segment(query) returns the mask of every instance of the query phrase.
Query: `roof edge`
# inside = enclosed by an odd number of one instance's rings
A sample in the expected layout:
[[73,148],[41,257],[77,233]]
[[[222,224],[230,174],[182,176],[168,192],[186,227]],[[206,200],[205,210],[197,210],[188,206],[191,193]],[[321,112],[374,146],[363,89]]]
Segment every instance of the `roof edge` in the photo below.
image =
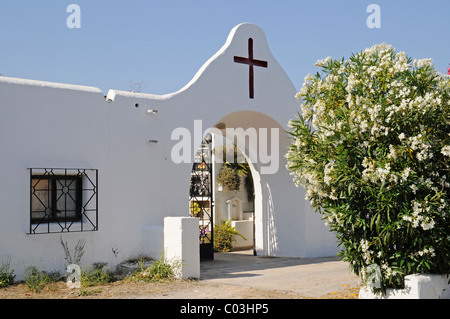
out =
[[57,89],[61,89],[79,91],[87,92],[92,93],[98,93],[103,94],[102,90],[96,87],[87,86],[61,83],[51,82],[36,80],[0,76],[0,83],[20,85],[51,88]]

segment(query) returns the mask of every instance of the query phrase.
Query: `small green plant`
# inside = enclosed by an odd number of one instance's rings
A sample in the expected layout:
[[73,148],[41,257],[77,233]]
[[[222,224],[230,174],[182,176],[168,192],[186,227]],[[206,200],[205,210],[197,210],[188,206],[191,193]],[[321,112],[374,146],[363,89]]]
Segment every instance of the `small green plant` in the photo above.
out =
[[84,269],[81,273],[81,285],[83,288],[88,287],[107,284],[113,280],[113,277],[111,273],[105,269],[107,263],[95,263],[91,265]]
[[174,278],[177,271],[181,266],[181,262],[175,261],[167,262],[163,255],[160,259],[155,261],[152,265],[148,267],[144,267],[144,260],[139,258],[138,262],[140,269],[132,274],[129,278],[133,280],[148,282],[157,282],[166,280],[170,280]]
[[233,227],[231,225],[231,220],[224,220],[221,225],[215,225],[214,232],[214,250],[220,252],[226,252],[231,251],[233,247],[234,237],[236,235],[241,237],[245,240],[247,239],[241,234]]
[[90,296],[101,293],[102,291],[102,289],[101,288],[87,289],[86,289],[82,287],[79,292],[78,295],[79,296]]
[[2,258],[2,263],[0,267],[0,288],[2,288],[6,287],[10,285],[14,282],[15,275],[13,274],[14,272],[10,264],[10,258],[9,256],[5,262]]
[[84,254],[84,249],[86,241],[83,238],[78,241],[74,249],[74,254],[72,255],[69,250],[67,242],[63,242],[62,237],[60,237],[61,244],[63,247],[65,254],[65,258],[69,264],[73,264],[80,265],[81,259]]
[[49,274],[35,266],[30,266],[25,269],[25,273],[24,280],[26,285],[30,291],[34,292],[39,293],[49,284],[53,283],[54,279]]
[[228,165],[224,165],[220,170],[218,175],[217,182],[221,184],[229,190],[233,191],[237,191],[240,189],[241,181],[238,170]]
[[176,269],[175,271],[176,266],[174,264],[166,262],[162,256],[161,258],[153,263],[149,270],[149,274],[152,279],[152,281],[160,281],[165,279],[169,279],[173,278],[175,274]]
[[49,272],[45,272],[45,274],[47,277],[47,283],[46,287],[50,290],[52,291],[56,291],[58,288],[58,284],[59,282],[63,282],[65,280],[65,276],[60,273],[61,272],[56,271],[53,271]]

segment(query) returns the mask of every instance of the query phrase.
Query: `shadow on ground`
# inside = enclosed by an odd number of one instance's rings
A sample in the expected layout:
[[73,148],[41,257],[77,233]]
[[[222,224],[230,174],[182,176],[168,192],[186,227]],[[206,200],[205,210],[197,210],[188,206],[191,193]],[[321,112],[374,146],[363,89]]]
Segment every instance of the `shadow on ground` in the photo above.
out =
[[256,256],[250,255],[251,251],[247,251],[243,252],[223,253],[214,253],[214,261],[201,261],[201,280],[211,279],[228,278],[251,277],[262,276],[258,271],[264,270],[277,269],[281,271],[283,268],[309,265],[316,265],[321,263],[336,262],[338,261],[338,257],[304,258],[278,257],[270,257]]
[[338,257],[304,258],[278,257],[261,257],[239,252],[232,253],[216,253],[213,261],[201,261],[201,276],[200,280],[206,283],[215,283],[270,290],[296,293],[311,297],[320,297],[330,293],[341,291],[349,287],[359,287],[360,279],[350,271],[348,264],[338,260]]

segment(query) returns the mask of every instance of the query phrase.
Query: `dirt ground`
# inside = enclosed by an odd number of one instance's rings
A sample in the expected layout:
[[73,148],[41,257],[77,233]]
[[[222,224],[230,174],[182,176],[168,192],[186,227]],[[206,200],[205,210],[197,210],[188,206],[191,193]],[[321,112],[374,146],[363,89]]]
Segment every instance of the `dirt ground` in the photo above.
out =
[[[128,275],[141,269],[137,261],[131,261],[123,264],[113,276],[114,281],[110,283],[86,288],[69,288],[64,281],[49,284],[39,293],[31,291],[24,282],[19,283],[0,289],[0,300],[5,299],[226,299],[358,299],[359,286],[346,272],[342,272],[342,265],[326,258],[312,260],[308,259],[282,258],[266,258],[249,255],[245,251],[215,255],[214,262],[202,263],[202,280],[178,280],[174,279],[155,282],[142,282],[132,279]],[[257,278],[266,282],[266,285],[257,285],[248,278]],[[300,290],[288,283],[293,280],[306,289]],[[150,267],[154,260],[145,261],[143,266]],[[310,294],[310,290],[317,288],[316,293]],[[279,278],[292,278],[288,282]],[[236,281],[236,274],[243,279]],[[303,291],[309,295],[302,295],[299,291]],[[318,290],[327,295],[321,296]],[[319,289],[326,285],[328,289]],[[311,280],[305,280],[305,276]]]
[[[63,282],[53,284],[46,287],[39,293],[31,292],[25,284],[17,284],[4,288],[0,288],[0,299],[313,299],[295,293],[279,290],[276,291],[229,285],[206,283],[199,281],[173,280],[164,282],[149,282],[151,283],[122,280],[99,286],[77,289],[71,289]],[[315,299],[358,299],[359,287],[344,287],[343,291],[328,294]]]

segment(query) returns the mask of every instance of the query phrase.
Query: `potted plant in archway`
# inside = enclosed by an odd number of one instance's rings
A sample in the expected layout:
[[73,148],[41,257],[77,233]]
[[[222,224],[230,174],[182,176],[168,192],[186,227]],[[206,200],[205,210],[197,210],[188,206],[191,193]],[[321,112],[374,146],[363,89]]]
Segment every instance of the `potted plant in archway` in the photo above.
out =
[[[224,163],[219,173],[218,180],[218,190],[222,191],[224,186],[229,190],[239,191],[241,183],[240,176],[244,177],[245,189],[247,190],[248,200],[253,202],[254,196],[254,190],[253,179],[249,164],[245,159],[235,144],[229,144],[225,146],[220,146],[213,149],[213,153],[217,156],[221,156]],[[233,159],[231,162],[227,159]]]
[[397,52],[389,45],[381,43],[352,56],[348,60],[327,58],[316,63],[323,71],[314,76],[308,75],[298,96],[303,113],[289,123],[292,144],[287,154],[288,168],[293,175],[296,184],[305,188],[307,198],[315,209],[321,213],[340,243],[342,259],[348,262],[355,273],[363,278],[373,277],[372,270],[377,269],[377,286],[371,285],[374,292],[385,292],[387,288],[403,289],[405,276],[412,274],[450,274],[450,111],[450,77],[439,74],[434,68],[430,59],[412,60],[403,52]]
[[237,191],[240,189],[241,181],[238,170],[233,167],[229,165],[223,165],[220,170],[217,178],[217,182],[227,189],[233,191]]
[[231,251],[233,247],[233,243],[235,239],[234,236],[239,236],[245,240],[247,240],[242,234],[233,227],[230,220],[225,220],[219,225],[215,224],[214,229],[214,251],[219,252],[227,252]]

